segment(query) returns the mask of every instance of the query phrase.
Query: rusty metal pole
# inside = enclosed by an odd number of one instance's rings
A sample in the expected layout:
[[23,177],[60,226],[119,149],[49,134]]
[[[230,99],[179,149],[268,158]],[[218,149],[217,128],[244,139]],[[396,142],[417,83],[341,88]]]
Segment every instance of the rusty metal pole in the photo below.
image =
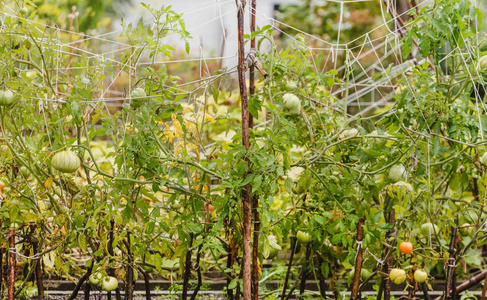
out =
[[[235,0],[237,5],[238,33],[238,77],[241,100],[242,120],[242,142],[246,150],[250,149],[249,134],[249,121],[248,100],[247,89],[245,79],[245,52],[244,29],[244,11],[246,3],[246,0]],[[243,269],[242,273],[243,277],[243,294],[244,300],[251,300],[251,187],[250,183],[245,186],[243,193],[243,199],[242,203],[243,209]],[[250,169],[250,162],[246,156],[246,160]],[[248,170],[244,177],[248,176],[250,170]]]

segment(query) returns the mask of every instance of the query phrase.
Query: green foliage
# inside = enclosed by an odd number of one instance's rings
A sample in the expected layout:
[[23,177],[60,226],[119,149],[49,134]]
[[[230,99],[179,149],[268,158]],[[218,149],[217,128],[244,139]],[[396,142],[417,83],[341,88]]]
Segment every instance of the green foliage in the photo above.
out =
[[[0,157],[1,231],[15,227],[27,254],[34,255],[32,240],[38,241],[48,273],[69,279],[83,275],[88,267],[105,275],[117,269],[116,276],[125,281],[130,270],[148,269],[168,279],[181,278],[188,254],[205,257],[199,268],[220,270],[229,280],[228,290],[236,290],[241,284],[239,258],[242,254],[242,193],[248,183],[260,214],[259,260],[262,265],[274,249],[283,252],[296,251],[296,261],[326,276],[344,276],[354,266],[357,253],[356,228],[360,218],[364,218],[364,268],[373,272],[369,277],[383,278],[381,261],[392,250],[394,267],[407,269],[426,268],[432,276],[444,275],[454,219],[459,218],[459,224],[469,223],[474,228],[458,243],[459,259],[473,267],[482,264],[475,250],[485,244],[483,200],[487,178],[479,158],[485,152],[486,118],[479,103],[485,99],[471,92],[484,84],[485,70],[480,70],[477,63],[485,37],[474,37],[478,13],[465,0],[441,1],[419,12],[404,39],[408,55],[416,40],[426,61],[400,73],[391,105],[371,113],[347,114],[349,71],[322,70],[326,55],[314,53],[304,46],[304,38],[298,35],[291,45],[278,51],[268,25],[246,37],[271,42],[270,51],[256,51],[268,76],[257,80],[255,94],[250,97],[249,108],[257,125],[250,130],[251,146],[247,151],[242,144],[240,97],[223,70],[215,78],[201,80],[201,87],[187,92],[185,83],[158,63],[172,57],[173,47],[162,43],[167,35],[176,34],[186,41],[190,38],[182,18],[168,6],[157,9],[144,5],[155,21],[149,27],[142,19],[135,25],[123,23],[122,39],[130,46],[117,56],[97,56],[59,51],[60,44],[71,36],[30,21],[39,12],[33,12],[26,20],[4,15],[0,18],[0,88],[13,91],[17,101],[0,109],[1,142]],[[74,174],[62,174],[52,167],[52,156],[67,149],[76,153],[82,165]],[[275,269],[262,271],[263,282],[286,274],[285,264],[278,259]],[[108,89],[124,91],[117,109],[108,105]],[[404,239],[414,244],[412,256],[400,255],[395,246]],[[285,94],[299,98],[299,108],[290,113],[285,108]],[[294,245],[298,231],[310,233],[310,242]],[[391,167],[398,165],[406,167],[403,176],[389,176]],[[422,224],[431,222],[434,234],[423,234]],[[391,76],[392,65],[381,75],[370,80]],[[439,47],[453,49],[448,56],[438,51]],[[181,291],[181,284],[175,281],[170,290]],[[395,224],[387,222],[394,215]]]

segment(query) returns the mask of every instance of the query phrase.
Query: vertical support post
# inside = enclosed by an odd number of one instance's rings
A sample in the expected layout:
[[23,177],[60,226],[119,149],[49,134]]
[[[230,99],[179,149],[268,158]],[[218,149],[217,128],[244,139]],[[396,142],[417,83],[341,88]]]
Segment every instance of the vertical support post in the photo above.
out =
[[[252,199],[252,204],[251,204],[254,226],[253,234],[252,265],[252,294],[253,300],[259,300],[259,292],[258,279],[259,271],[258,252],[259,254],[258,244],[260,228],[260,218],[258,209],[259,203],[258,196],[254,195]],[[253,63],[249,68],[249,93],[251,98],[255,93],[255,67]],[[251,4],[250,17],[251,21],[250,26],[250,30],[251,34],[255,31],[256,27],[256,17],[255,19],[256,4],[257,0],[251,0]],[[249,127],[252,128],[254,127],[254,116],[251,114],[249,114]],[[256,39],[252,37],[250,46],[252,50],[256,48]]]
[[[383,278],[384,294],[384,300],[390,300],[391,298],[391,283],[388,275],[389,275],[394,263],[394,259],[392,253],[392,247],[387,249],[386,248],[386,252],[385,256],[386,262],[384,268],[386,269],[384,270],[387,275]],[[391,224],[395,224],[395,210],[396,209],[392,208],[386,217],[387,217],[388,223]],[[394,235],[394,228],[391,228],[386,234],[386,243],[389,243]]]
[[8,277],[8,300],[14,300],[15,284],[15,271],[16,267],[15,244],[15,229],[13,228],[9,228],[9,232],[7,238],[9,242],[9,249],[8,254],[9,252]]
[[451,240],[449,248],[449,258],[448,262],[446,282],[445,291],[445,297],[444,299],[448,300],[453,299],[455,293],[454,289],[457,289],[453,285],[453,277],[455,276],[456,264],[456,258],[457,250],[456,243],[457,235],[458,219],[458,215],[455,221],[455,226],[452,226],[452,233]]
[[192,253],[193,237],[193,233],[190,233],[190,242],[189,247],[186,253],[185,263],[185,267],[183,283],[182,300],[186,300],[187,298],[187,294],[188,290],[189,280],[191,272],[191,261]]
[[[249,121],[248,100],[247,89],[245,79],[245,52],[244,29],[244,11],[246,3],[246,0],[235,0],[237,5],[238,33],[238,76],[241,101],[242,121],[242,142],[246,150],[250,149],[249,132]],[[243,269],[242,273],[243,277],[243,294],[244,300],[251,300],[251,215],[251,184],[249,183],[244,188],[243,195]],[[246,158],[249,167],[250,169],[250,162],[248,158]],[[244,177],[248,176],[250,171],[249,169]]]
[[352,284],[352,288],[350,300],[356,300],[358,296],[360,281],[361,270],[363,261],[363,251],[362,242],[364,237],[363,228],[364,222],[364,218],[360,218],[357,224],[357,228],[356,249],[357,252],[355,260],[355,271]]

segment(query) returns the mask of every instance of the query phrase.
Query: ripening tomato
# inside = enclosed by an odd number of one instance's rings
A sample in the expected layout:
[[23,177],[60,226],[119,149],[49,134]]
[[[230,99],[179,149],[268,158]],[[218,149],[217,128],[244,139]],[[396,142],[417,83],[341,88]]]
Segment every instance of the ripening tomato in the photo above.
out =
[[214,208],[215,207],[211,204],[205,202],[204,206],[205,210],[206,211],[207,211],[211,214],[213,212]]
[[405,254],[409,254],[413,250],[413,246],[411,242],[408,242],[404,241],[403,243],[402,241],[399,247],[401,253]]
[[390,280],[396,284],[400,284],[404,282],[405,281],[407,276],[405,271],[401,269],[395,268],[393,268],[390,272],[389,276]]

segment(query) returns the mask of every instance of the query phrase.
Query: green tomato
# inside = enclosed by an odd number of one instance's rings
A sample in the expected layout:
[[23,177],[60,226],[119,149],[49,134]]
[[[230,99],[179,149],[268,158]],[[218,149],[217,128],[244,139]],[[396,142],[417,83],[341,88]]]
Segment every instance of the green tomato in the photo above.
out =
[[141,266],[143,270],[149,273],[153,272],[153,267],[144,264],[144,265]]
[[341,133],[340,132],[339,138],[340,140],[357,136],[359,133],[358,129],[354,128],[345,130]]
[[[362,268],[360,274],[360,278],[363,282],[364,281],[370,277],[371,273],[369,270]],[[349,273],[348,276],[349,281],[353,280],[353,279],[355,272],[355,268],[353,267]]]
[[118,281],[115,277],[107,276],[103,278],[102,283],[102,289],[108,292],[110,292],[114,290],[118,287]]
[[3,90],[5,91],[0,90],[0,106],[8,106],[12,104],[14,102],[15,98],[13,92],[9,90]]
[[438,233],[438,227],[434,224],[427,222],[429,223],[426,223],[422,224],[421,228],[421,232],[424,236],[428,236],[432,235],[436,233]]
[[137,108],[141,107],[145,100],[147,95],[144,89],[142,88],[136,88],[131,92],[130,96],[131,96],[130,106],[133,108]]
[[53,167],[59,171],[65,173],[72,173],[76,172],[79,168],[80,166],[80,160],[78,156],[73,152],[69,150],[65,150],[67,151],[62,151],[55,154],[52,158],[51,163],[52,167]]
[[89,282],[92,284],[96,285],[100,284],[103,279],[103,274],[99,272],[98,272],[91,274],[89,278]]
[[397,164],[392,166],[389,172],[389,178],[395,182],[401,181],[405,181],[407,177],[407,172],[402,164]]
[[360,276],[362,280],[363,281],[364,281],[370,277],[372,273],[368,270],[363,268],[362,267]]
[[21,168],[20,166],[20,170],[19,168],[21,174],[25,177],[26,177],[26,178],[30,176],[30,173],[28,169],[26,168],[28,167],[23,166]]
[[485,55],[481,57],[479,61],[479,65],[482,70],[487,69],[487,55]]
[[466,236],[468,236],[470,234],[472,227],[471,227],[472,225],[468,223],[465,223],[460,226],[459,230],[461,234],[461,235]]
[[297,115],[300,113],[301,109],[301,103],[299,98],[295,95],[291,93],[287,93],[283,96],[284,108],[292,115]]
[[390,280],[396,284],[400,284],[404,282],[406,279],[406,273],[404,270],[396,268],[393,268],[390,272],[389,276]]
[[487,152],[485,152],[482,156],[480,160],[483,165],[486,166],[487,166]]
[[414,272],[414,280],[419,283],[423,283],[428,280],[428,275],[424,270],[418,269]]
[[312,241],[312,237],[310,233],[301,231],[298,231],[296,236],[299,241],[300,242],[304,244],[308,243]]
[[288,81],[286,84],[286,89],[290,91],[297,89],[297,85],[295,81]]
[[268,259],[272,259],[276,257],[278,255],[279,251],[278,249],[271,247],[269,253],[268,257],[265,258]]

